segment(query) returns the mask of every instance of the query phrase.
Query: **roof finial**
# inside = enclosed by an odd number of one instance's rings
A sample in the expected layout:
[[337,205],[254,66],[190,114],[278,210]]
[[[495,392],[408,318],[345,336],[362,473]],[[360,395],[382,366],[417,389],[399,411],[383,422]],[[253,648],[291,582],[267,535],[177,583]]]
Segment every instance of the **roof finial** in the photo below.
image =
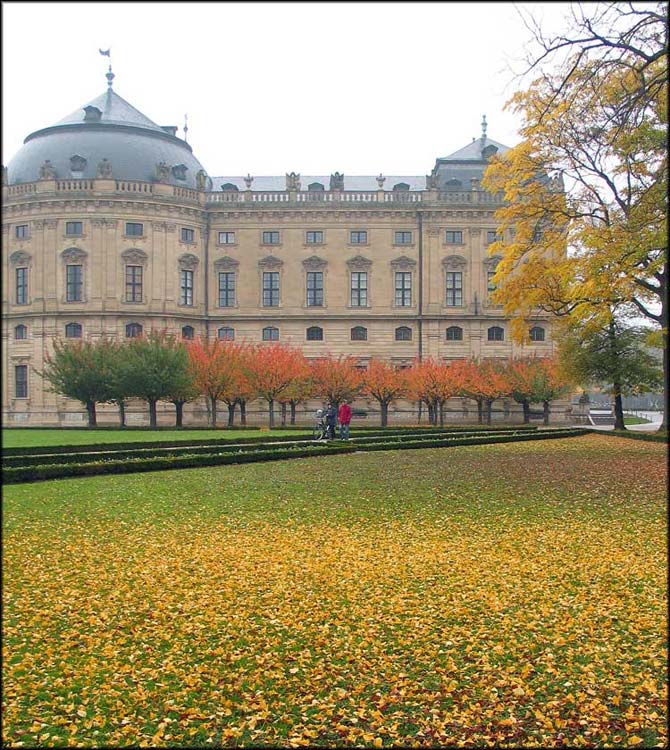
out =
[[112,86],[112,82],[115,76],[112,71],[111,62],[111,48],[104,50],[99,48],[99,53],[104,56],[107,56],[110,60],[108,71],[106,74],[108,84],[108,88],[111,90]]
[[483,115],[483,119],[481,124],[482,128],[482,140],[486,140],[486,132],[487,128],[486,115]]
[[184,141],[187,142],[187,135],[188,129],[187,118],[188,118],[187,114],[184,115],[185,121],[184,128]]

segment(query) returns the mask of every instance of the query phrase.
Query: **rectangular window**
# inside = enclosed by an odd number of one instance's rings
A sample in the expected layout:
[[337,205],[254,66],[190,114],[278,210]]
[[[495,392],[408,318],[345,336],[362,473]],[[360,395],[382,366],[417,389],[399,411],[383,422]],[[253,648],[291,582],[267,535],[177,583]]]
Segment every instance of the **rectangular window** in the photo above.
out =
[[412,242],[412,231],[396,231],[394,243],[397,245],[410,245]]
[[351,272],[351,307],[367,307],[367,272]]
[[231,245],[235,244],[236,240],[234,231],[223,231],[218,233],[218,238],[219,244],[226,245]]
[[21,267],[16,269],[16,303],[20,305],[24,304],[28,304],[28,267]]
[[193,229],[182,227],[181,230],[181,241],[185,243],[194,243],[195,237]]
[[411,306],[411,272],[395,272],[395,306]]
[[127,265],[126,268],[126,302],[138,303],[142,302],[142,283],[143,267]]
[[445,244],[463,244],[463,232],[460,230],[449,230],[445,232]]
[[486,240],[487,244],[490,244],[497,241],[501,239],[500,237],[495,230],[487,230]]
[[78,302],[82,301],[82,265],[66,265],[66,302]]
[[265,245],[280,245],[280,233],[277,231],[263,231],[262,236],[262,243]]
[[306,231],[306,244],[323,244],[323,231]]
[[496,287],[495,283],[493,282],[493,278],[496,272],[494,271],[487,271],[487,292],[490,294],[495,291]]
[[324,297],[323,278],[323,272],[307,272],[307,306],[323,306]]
[[235,272],[220,272],[218,275],[218,287],[219,291],[218,304],[219,307],[235,307]]
[[83,223],[78,221],[66,221],[66,236],[81,236],[83,233]]
[[263,272],[263,306],[267,307],[272,306],[279,306],[279,272]]
[[28,398],[28,365],[15,365],[15,398]]
[[180,305],[192,306],[194,298],[194,272],[191,270],[182,269],[180,275]]
[[350,231],[350,244],[367,244],[367,231]]
[[462,306],[462,272],[446,272],[446,306]]
[[126,228],[125,232],[126,236],[143,236],[143,223],[138,223],[126,222]]
[[28,230],[28,224],[22,225],[17,225],[15,229],[16,229],[16,239],[25,239],[29,237]]

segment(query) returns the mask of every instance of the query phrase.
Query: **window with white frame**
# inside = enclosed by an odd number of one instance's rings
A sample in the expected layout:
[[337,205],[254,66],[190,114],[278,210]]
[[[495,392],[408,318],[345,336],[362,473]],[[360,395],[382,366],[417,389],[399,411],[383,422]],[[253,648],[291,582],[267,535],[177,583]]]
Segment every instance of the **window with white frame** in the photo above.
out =
[[446,230],[445,235],[445,244],[454,244],[459,245],[463,244],[463,230]]
[[144,232],[143,225],[142,223],[130,222],[126,222],[125,228],[125,232],[126,236],[135,236],[133,237],[143,236]]
[[487,335],[487,340],[493,342],[499,342],[504,340],[504,329],[498,326],[493,326],[488,328]]
[[395,273],[395,306],[411,306],[412,302],[412,272],[399,271]]
[[15,226],[15,237],[18,239],[27,239],[29,236],[29,224],[23,224]]
[[351,307],[366,307],[368,300],[368,276],[367,272],[351,272]]
[[218,339],[223,341],[228,340],[235,340],[235,329],[231,327],[224,326],[219,328],[217,333]]
[[463,285],[463,276],[462,272],[446,271],[446,306],[451,307],[462,306],[463,302],[463,297],[462,293]]
[[195,240],[195,234],[194,229],[185,227],[181,227],[181,242],[186,243],[192,244]]
[[125,298],[126,302],[135,303],[141,303],[143,296],[143,266],[139,265],[126,265],[125,270]]
[[407,326],[400,326],[395,329],[395,341],[410,341],[412,338],[412,329]]
[[263,327],[262,336],[263,341],[275,341],[279,340],[279,329],[273,326],[269,326],[264,328]]
[[367,244],[368,239],[368,235],[367,230],[355,230],[350,232],[350,244],[355,245],[363,245]]
[[68,236],[81,236],[83,233],[83,223],[80,221],[66,221],[65,226],[65,234]]
[[394,231],[394,244],[399,245],[412,245],[412,231],[401,230],[403,231]]
[[324,302],[324,275],[322,271],[308,271],[306,274],[306,284],[307,306],[323,306]]
[[235,245],[236,241],[235,231],[220,231],[218,234],[218,240],[219,244],[224,245]]
[[463,329],[458,326],[451,326],[446,329],[446,341],[463,341]]
[[263,272],[263,306],[268,307],[272,307],[279,306],[279,272]]
[[315,244],[319,245],[323,244],[324,239],[324,235],[323,231],[319,230],[312,231],[306,231],[306,244]]
[[194,303],[194,270],[182,269],[180,272],[180,304],[186,306],[192,306]]
[[280,245],[280,231],[262,231],[262,243],[265,245]]
[[529,332],[531,342],[545,342],[545,329],[539,326],[533,326]]

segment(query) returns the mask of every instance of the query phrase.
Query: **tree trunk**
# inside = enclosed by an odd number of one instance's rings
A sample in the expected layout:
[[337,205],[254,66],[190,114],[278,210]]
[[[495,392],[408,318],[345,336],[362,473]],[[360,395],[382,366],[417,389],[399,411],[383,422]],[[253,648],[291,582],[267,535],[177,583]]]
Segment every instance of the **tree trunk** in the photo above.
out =
[[122,399],[117,402],[118,406],[120,425],[121,428],[124,428],[126,426],[125,413],[125,403],[123,399]]
[[418,424],[421,424],[422,418],[422,408],[423,404],[422,400],[418,400]]
[[546,399],[543,403],[543,422],[544,426],[549,425],[550,411],[550,402]]
[[665,309],[663,315],[664,320],[662,332],[662,350],[664,382],[666,384],[662,391],[663,404],[662,421],[658,431],[668,431],[668,389],[667,385],[670,377],[670,364],[668,350],[668,327],[666,303],[664,300],[663,305]]
[[478,424],[483,424],[483,401],[480,397],[475,400],[477,401],[478,415]]
[[492,406],[493,400],[487,398],[486,403],[486,424],[490,426],[492,422]]
[[183,424],[183,413],[184,401],[175,401],[174,403],[176,411],[176,416],[175,425],[177,428],[181,428]]
[[272,428],[274,427],[274,399],[268,399],[269,411],[269,427]]
[[211,407],[211,424],[212,428],[217,428],[217,401],[215,397],[210,397]]
[[286,402],[281,402],[281,426],[284,427],[286,426],[287,412],[287,406]]
[[87,401],[86,406],[88,417],[88,427],[97,427],[96,403],[93,401]]
[[150,427],[152,429],[156,429],[157,427],[156,399],[147,399],[149,405]]
[[624,419],[621,389],[620,383],[613,383],[614,397],[614,415],[615,421],[614,430],[626,430]]
[[246,426],[246,400],[241,400],[239,401],[240,409],[240,421],[242,426]]
[[236,402],[228,403],[228,427],[232,427],[234,424],[234,418]]
[[381,427],[386,427],[388,422],[388,409],[389,405],[388,402],[380,401],[381,413]]
[[439,414],[440,428],[444,427],[444,401],[440,401],[438,409],[439,409]]
[[297,402],[292,400],[291,402],[290,400],[290,424],[295,426],[296,422],[296,410]]
[[521,402],[523,410],[523,420],[524,424],[530,423],[530,405],[527,399],[523,399]]
[[210,427],[212,422],[211,411],[210,398],[207,396],[205,396],[205,401],[207,416],[207,423]]
[[429,420],[429,424],[431,425],[435,424],[434,420],[433,407],[431,403],[427,401],[428,416]]

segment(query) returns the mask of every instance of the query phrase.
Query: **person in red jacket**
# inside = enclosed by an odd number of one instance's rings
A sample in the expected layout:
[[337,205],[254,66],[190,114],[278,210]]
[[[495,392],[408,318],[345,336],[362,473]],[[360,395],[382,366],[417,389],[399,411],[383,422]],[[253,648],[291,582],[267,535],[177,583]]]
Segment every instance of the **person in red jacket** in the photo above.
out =
[[350,425],[352,412],[351,408],[347,402],[343,402],[339,408],[338,415],[338,419],[340,426],[340,440],[349,440],[350,432]]

